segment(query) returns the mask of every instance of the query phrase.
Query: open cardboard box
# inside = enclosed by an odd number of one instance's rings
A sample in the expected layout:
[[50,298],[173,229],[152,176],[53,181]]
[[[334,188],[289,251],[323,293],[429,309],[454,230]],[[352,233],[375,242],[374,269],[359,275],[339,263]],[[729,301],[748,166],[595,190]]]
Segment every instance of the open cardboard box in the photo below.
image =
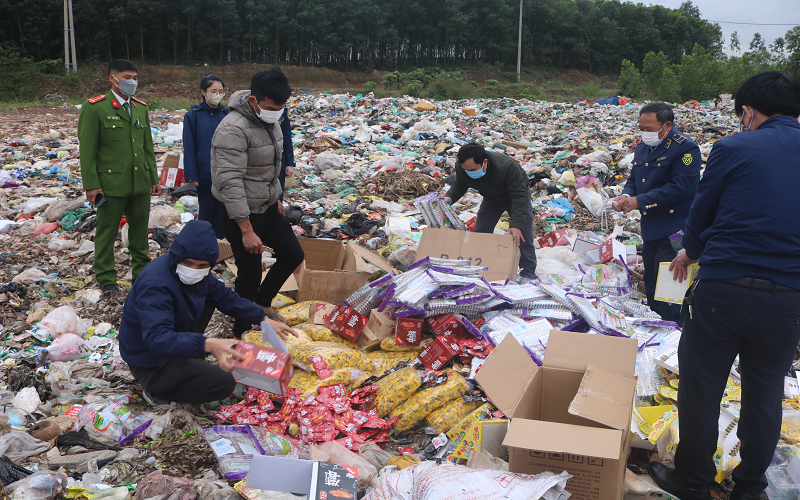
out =
[[416,258],[417,262],[425,257],[430,257],[448,259],[472,259],[471,265],[478,266],[488,266],[489,270],[480,274],[489,281],[503,281],[507,279],[516,280],[520,255],[519,247],[514,244],[513,238],[510,234],[500,235],[485,233],[476,233],[445,228],[425,228],[418,247]]
[[533,474],[549,471],[558,474],[565,470],[574,476],[565,487],[576,500],[619,500],[623,495],[623,483],[627,457],[630,447],[630,423],[636,384],[634,373],[638,342],[634,339],[570,332],[551,331],[543,364],[540,368],[512,335],[508,335],[487,359],[475,378],[494,405],[511,419],[503,445],[509,447],[510,472]]
[[395,270],[387,260],[369,250],[349,241],[346,245],[339,241],[327,239],[298,238],[305,254],[305,260],[295,272],[295,277],[299,290],[297,301],[318,300],[339,305],[357,289],[364,285],[374,272],[369,264],[387,272]]

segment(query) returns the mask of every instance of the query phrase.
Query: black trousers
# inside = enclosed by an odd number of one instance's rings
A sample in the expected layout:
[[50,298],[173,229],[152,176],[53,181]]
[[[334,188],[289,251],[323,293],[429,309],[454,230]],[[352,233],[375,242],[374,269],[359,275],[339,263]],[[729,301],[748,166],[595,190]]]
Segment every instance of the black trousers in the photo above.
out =
[[780,433],[784,379],[792,364],[800,336],[800,291],[762,291],[711,280],[702,280],[695,289],[692,318],[687,317],[679,347],[680,384],[678,397],[680,440],[675,459],[676,469],[689,488],[704,489],[713,482],[716,470],[712,458],[717,448],[719,407],[731,366],[738,353],[742,385],[742,404],[738,432],[741,443],[741,463],[733,470],[733,479],[746,495],[758,495],[766,488],[767,482],[764,474],[771,461]]
[[[268,308],[286,280],[304,260],[304,252],[290,224],[278,210],[278,206],[276,202],[263,214],[251,214],[249,219],[254,231],[261,239],[265,246],[272,248],[276,261],[262,282],[262,253],[252,254],[247,251],[242,242],[242,234],[237,222],[229,218],[224,206],[222,213],[222,229],[232,249],[238,271],[234,289],[240,296]],[[238,336],[251,327],[250,323],[237,319],[234,325],[234,333]]]
[[680,305],[663,302],[654,300],[658,271],[660,262],[671,262],[677,255],[670,242],[668,237],[643,242],[642,253],[645,271],[644,279],[647,301],[650,308],[661,316],[663,320],[675,322],[681,327],[684,322],[684,317],[680,312]]
[[[537,263],[535,249],[533,241],[533,214],[531,205],[528,203],[528,211],[525,226],[522,231],[522,235],[525,241],[520,243],[520,256],[519,265],[521,268],[520,275],[524,277],[535,278],[535,271]],[[504,212],[510,212],[512,207],[511,202],[500,204],[492,203],[484,200],[481,204],[478,211],[474,231],[478,233],[493,233],[496,225]]]
[[211,179],[205,180],[200,179],[197,186],[199,207],[197,219],[207,221],[211,223],[217,238],[221,240],[224,236],[221,226],[221,216],[223,204],[213,196]]

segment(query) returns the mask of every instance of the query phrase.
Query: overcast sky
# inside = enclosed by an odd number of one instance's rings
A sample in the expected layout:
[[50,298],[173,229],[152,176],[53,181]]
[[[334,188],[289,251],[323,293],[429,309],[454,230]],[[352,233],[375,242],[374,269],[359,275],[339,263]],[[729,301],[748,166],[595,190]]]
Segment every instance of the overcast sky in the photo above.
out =
[[[800,0],[692,0],[693,4],[699,8],[703,19],[720,22],[724,37],[725,51],[729,51],[730,36],[733,31],[738,31],[742,52],[747,51],[754,34],[759,31],[768,47],[776,37],[782,37],[795,25],[800,24]],[[683,0],[642,0],[646,4],[658,4],[671,8],[678,8]],[[728,24],[720,21],[744,23],[778,24],[794,24],[786,26],[764,26],[744,24]]]

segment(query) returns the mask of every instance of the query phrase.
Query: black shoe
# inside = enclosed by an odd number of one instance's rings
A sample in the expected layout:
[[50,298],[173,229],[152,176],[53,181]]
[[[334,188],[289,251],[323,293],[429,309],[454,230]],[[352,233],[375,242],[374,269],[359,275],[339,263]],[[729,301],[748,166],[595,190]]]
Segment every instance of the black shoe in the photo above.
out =
[[101,287],[102,292],[104,293],[108,293],[117,292],[120,290],[118,286],[114,283],[110,283],[112,284],[107,284]]
[[659,487],[680,500],[711,500],[711,495],[708,489],[700,490],[695,490],[687,487],[683,481],[679,476],[677,471],[659,462],[650,462],[649,467],[650,475]]
[[739,486],[734,486],[733,490],[729,498],[731,500],[763,500],[764,496],[763,492],[757,495],[749,495],[742,492],[738,487]]
[[168,405],[172,402],[154,396],[146,391],[142,391],[143,398],[148,404],[152,406]]

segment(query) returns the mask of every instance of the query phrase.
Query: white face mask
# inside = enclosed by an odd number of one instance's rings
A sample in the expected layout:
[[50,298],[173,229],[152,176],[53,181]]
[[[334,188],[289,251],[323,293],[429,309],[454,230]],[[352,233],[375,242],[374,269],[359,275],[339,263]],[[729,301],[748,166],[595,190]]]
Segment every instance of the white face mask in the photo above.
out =
[[215,94],[207,93],[205,96],[207,103],[213,106],[215,106],[219,105],[222,101],[223,100],[224,94]]
[[180,264],[178,264],[176,268],[176,272],[181,281],[182,282],[187,285],[193,285],[199,282],[209,274],[211,268],[196,269]]
[[661,143],[663,139],[659,139],[660,132],[664,129],[665,125],[657,132],[640,132],[640,134],[644,143],[649,146],[656,146]]
[[259,118],[266,123],[270,124],[274,124],[279,120],[283,113],[283,109],[275,111],[265,110],[261,109],[256,102],[256,106],[259,110]]

